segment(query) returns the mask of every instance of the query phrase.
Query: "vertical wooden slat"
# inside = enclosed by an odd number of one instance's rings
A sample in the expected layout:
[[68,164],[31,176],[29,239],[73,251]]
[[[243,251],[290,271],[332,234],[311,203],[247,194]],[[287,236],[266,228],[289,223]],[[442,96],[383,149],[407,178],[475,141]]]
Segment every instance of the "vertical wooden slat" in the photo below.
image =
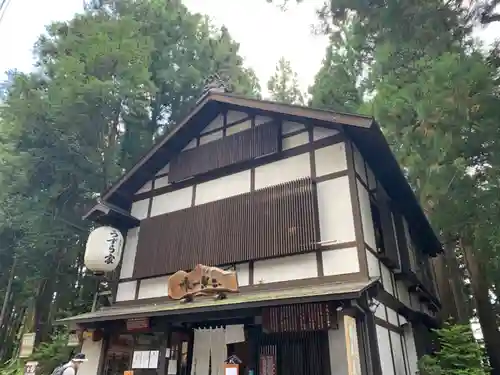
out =
[[169,180],[172,182],[177,182],[192,176],[204,173],[214,169],[221,168],[237,163],[278,152],[279,126],[277,123],[269,123],[256,127],[252,128],[182,152],[172,159],[170,163]]
[[143,220],[141,224],[133,277],[139,278],[163,275],[182,269],[189,270],[199,263],[210,265],[219,266],[252,260],[297,254],[315,249],[315,243],[319,240],[315,229],[317,212],[313,197],[313,187],[310,178],[295,181],[220,200]]

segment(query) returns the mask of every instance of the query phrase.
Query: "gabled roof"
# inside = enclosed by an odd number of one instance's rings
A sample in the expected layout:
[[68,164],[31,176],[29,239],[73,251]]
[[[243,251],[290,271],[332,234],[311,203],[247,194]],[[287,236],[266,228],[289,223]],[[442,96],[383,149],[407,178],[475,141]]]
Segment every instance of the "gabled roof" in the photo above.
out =
[[101,201],[127,210],[130,206],[134,193],[146,183],[177,154],[188,144],[190,140],[215,118],[219,114],[226,110],[245,111],[264,116],[278,116],[286,120],[312,122],[318,126],[342,125],[346,133],[353,141],[389,195],[401,208],[419,242],[427,252],[434,254],[441,251],[441,245],[387,143],[377,123],[370,117],[343,113],[244,97],[233,94],[212,91],[205,94],[186,117],[176,125],[126,173],[120,179],[101,195]]

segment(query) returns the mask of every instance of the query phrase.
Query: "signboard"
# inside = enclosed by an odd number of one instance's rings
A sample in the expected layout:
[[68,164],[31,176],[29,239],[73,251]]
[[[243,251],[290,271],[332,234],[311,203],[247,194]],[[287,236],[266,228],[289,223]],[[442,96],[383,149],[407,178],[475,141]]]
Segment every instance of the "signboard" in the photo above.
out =
[[68,337],[68,341],[67,346],[72,347],[78,347],[80,344],[80,337],[79,333],[75,332],[74,333],[70,333]]
[[35,333],[27,333],[22,336],[20,351],[19,357],[22,358],[26,358],[30,356],[33,352],[35,340]]
[[120,260],[124,241],[123,236],[119,230],[115,228],[107,226],[103,226],[98,228],[91,232],[88,238],[84,258],[84,265],[90,270],[96,272],[110,272],[116,269]]
[[126,320],[126,327],[127,331],[142,331],[147,330],[151,327],[150,326],[149,318],[133,318],[135,319],[130,319]]
[[30,361],[26,363],[24,367],[24,375],[35,375],[38,364],[38,362],[36,361]]
[[348,367],[348,375],[361,375],[361,365],[360,361],[358,341],[357,334],[356,319],[353,317],[348,315],[344,315],[344,326],[347,355]]
[[191,299],[196,296],[201,295],[223,295],[228,292],[234,293],[239,291],[236,272],[232,271],[226,271],[216,267],[211,267],[199,264],[190,272],[186,272],[181,270],[168,278],[168,293],[169,297],[176,300],[185,299]]

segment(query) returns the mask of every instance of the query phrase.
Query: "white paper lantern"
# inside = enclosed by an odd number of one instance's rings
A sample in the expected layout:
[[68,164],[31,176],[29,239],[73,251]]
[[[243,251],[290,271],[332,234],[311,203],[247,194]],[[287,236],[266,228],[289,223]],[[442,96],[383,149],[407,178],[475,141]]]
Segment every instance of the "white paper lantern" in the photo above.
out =
[[122,234],[118,229],[107,226],[100,227],[91,232],[87,241],[84,259],[85,266],[90,270],[96,272],[110,272],[116,269],[120,261],[121,257],[124,240]]

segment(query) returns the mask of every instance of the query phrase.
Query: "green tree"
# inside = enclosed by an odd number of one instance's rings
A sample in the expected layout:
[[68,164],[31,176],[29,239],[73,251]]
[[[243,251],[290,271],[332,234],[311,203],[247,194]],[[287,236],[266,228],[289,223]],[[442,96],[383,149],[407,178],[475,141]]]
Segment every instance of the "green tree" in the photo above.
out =
[[235,92],[258,97],[259,91],[255,74],[244,66],[236,44],[225,29],[215,30],[203,16],[189,13],[180,1],[139,0],[103,1],[68,22],[51,24],[35,46],[37,69],[32,74],[15,73],[0,111],[0,300],[2,316],[0,320],[0,362],[16,356],[20,335],[25,331],[37,332],[37,344],[51,342],[53,319],[89,310],[96,287],[96,280],[87,274],[83,265],[83,250],[91,223],[81,222],[81,215],[98,194],[136,161],[169,126],[179,120],[200,96],[204,80],[209,74],[223,70]]
[[270,78],[267,86],[272,100],[285,103],[294,104],[304,104],[304,97],[300,90],[297,74],[293,70],[289,61],[282,57],[277,64],[275,72]]
[[475,340],[469,325],[453,325],[447,324],[442,328],[436,331],[440,349],[432,356],[427,355],[421,358],[419,362],[419,369],[423,375],[486,375],[488,371],[484,364],[484,353],[480,346]]

